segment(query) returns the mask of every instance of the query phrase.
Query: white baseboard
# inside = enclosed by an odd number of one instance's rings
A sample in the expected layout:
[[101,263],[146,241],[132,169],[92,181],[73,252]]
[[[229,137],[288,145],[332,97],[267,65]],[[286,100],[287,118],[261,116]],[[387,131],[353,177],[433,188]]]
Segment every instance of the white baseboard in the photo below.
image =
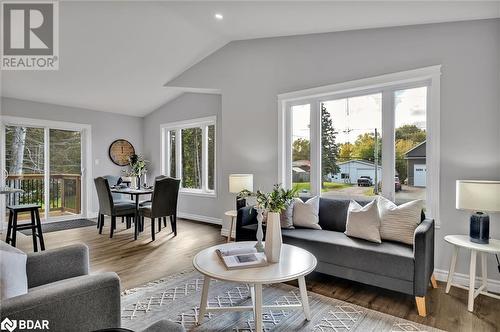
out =
[[222,225],[222,219],[194,214],[182,212],[178,212],[177,215],[180,218],[188,219],[198,221],[209,223],[211,224]]
[[[468,288],[469,282],[469,275],[455,272],[453,280],[453,283],[461,285]],[[488,291],[496,293],[500,293],[500,280],[488,279],[487,284],[488,282]],[[434,274],[437,280],[447,282],[448,274],[448,270],[435,269]],[[475,285],[481,285],[482,280],[480,277],[476,277]]]

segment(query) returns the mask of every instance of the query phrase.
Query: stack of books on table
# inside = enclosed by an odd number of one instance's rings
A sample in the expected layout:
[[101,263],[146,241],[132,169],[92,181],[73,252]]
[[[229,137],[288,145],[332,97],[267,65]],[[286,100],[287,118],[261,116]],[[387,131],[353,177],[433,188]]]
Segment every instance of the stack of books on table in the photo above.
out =
[[242,246],[236,244],[227,248],[221,249],[216,249],[217,254],[227,269],[231,270],[234,269],[239,269],[255,267],[260,267],[268,265],[265,254],[263,252],[259,252],[252,246]]

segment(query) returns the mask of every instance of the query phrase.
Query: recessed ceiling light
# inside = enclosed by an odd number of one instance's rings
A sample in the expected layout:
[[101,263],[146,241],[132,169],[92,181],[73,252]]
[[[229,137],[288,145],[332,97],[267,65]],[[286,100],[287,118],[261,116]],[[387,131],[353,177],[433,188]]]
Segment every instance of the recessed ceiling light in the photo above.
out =
[[219,13],[217,13],[214,15],[215,19],[220,20],[224,19],[223,18],[223,15]]

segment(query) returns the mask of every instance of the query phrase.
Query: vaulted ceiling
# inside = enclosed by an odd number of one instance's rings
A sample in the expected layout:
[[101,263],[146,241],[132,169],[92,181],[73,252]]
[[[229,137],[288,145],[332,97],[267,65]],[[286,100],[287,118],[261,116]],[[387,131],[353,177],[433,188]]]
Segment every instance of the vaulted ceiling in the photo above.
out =
[[[439,1],[408,2],[404,1],[338,1],[332,2],[292,1],[225,1],[221,2],[205,1],[162,1],[108,1],[60,1],[60,62],[58,71],[2,71],[2,96],[139,116],[144,116],[183,92],[163,85],[197,62],[231,41],[236,40],[371,28],[479,19],[500,17],[500,1],[443,2]],[[213,16],[218,13],[224,16],[220,21]]]

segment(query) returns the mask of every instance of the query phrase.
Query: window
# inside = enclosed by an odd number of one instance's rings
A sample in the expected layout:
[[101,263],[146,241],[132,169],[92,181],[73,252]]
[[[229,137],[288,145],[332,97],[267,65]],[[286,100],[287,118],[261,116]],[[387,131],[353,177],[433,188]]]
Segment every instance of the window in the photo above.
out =
[[162,173],[174,177],[181,179],[181,192],[187,193],[207,195],[215,195],[215,166],[216,146],[215,117],[209,117],[207,118],[197,119],[167,124],[162,126],[162,136],[163,140],[162,157]]
[[439,112],[440,66],[419,69],[279,95],[280,111],[280,165],[279,169],[280,181],[290,188],[295,186],[302,194],[365,200],[381,195],[399,204],[419,198],[426,202],[426,213],[438,222],[439,182]]
[[321,166],[322,186],[321,191],[324,196],[333,197],[346,197],[357,199],[368,199],[378,193],[379,187],[374,184],[381,182],[381,129],[382,111],[381,107],[382,93],[377,94],[365,95],[326,101],[321,103]]

